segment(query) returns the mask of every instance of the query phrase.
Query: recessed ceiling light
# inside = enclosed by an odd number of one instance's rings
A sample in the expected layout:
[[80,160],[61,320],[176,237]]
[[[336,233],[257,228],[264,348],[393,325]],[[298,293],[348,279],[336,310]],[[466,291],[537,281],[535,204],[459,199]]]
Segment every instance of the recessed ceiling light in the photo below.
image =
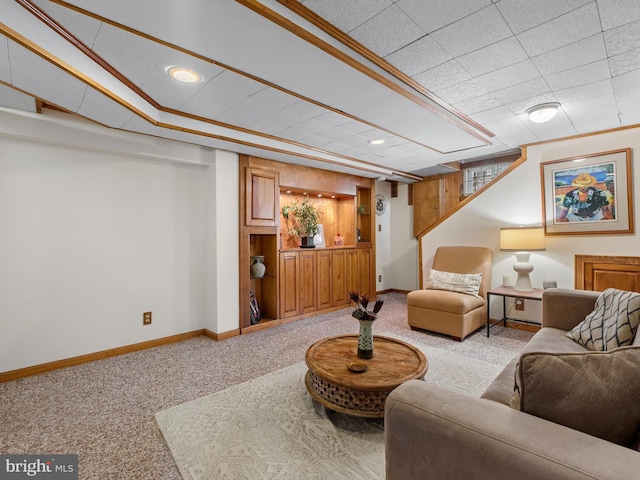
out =
[[202,81],[202,76],[197,72],[193,70],[183,67],[174,66],[167,69],[167,73],[173,78],[181,82],[190,83],[194,83]]
[[558,108],[560,107],[560,103],[555,102],[551,102],[534,106],[526,110],[530,120],[535,123],[544,123],[552,119],[557,113]]
[[380,145],[385,143],[385,140],[383,139],[372,139],[367,142],[373,145]]
[[318,196],[319,198],[323,196],[322,194],[317,194],[317,198]]

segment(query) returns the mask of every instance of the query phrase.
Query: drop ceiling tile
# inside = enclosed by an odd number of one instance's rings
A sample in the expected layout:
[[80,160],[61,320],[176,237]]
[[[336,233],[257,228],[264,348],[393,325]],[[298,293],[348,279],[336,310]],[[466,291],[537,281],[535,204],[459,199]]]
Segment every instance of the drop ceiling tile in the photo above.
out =
[[640,48],[640,21],[637,21],[630,24],[624,25],[604,32],[607,51],[609,55],[617,55],[633,49]]
[[617,103],[623,111],[623,105],[625,110],[627,110],[629,105],[634,105],[636,106],[640,104],[640,85],[630,88],[616,91],[614,95]]
[[602,60],[590,64],[574,68],[558,73],[545,76],[545,79],[553,91],[574,87],[607,79],[611,77],[610,73],[609,64],[606,60]]
[[425,36],[385,57],[388,62],[406,74],[412,76],[442,64],[453,58],[430,36]]
[[[114,52],[105,57],[107,62],[134,84],[140,87],[151,76],[156,68],[157,64],[149,61],[146,61],[142,58],[138,58],[128,55],[122,55],[116,52]],[[159,73],[156,78],[160,77]]]
[[578,119],[575,123],[575,128],[579,134],[584,134],[613,128],[622,125],[619,115],[611,115],[609,116],[604,116],[596,118],[584,119]]
[[414,76],[413,79],[432,92],[446,88],[464,81],[470,79],[471,75],[455,60],[451,60],[436,67]]
[[392,4],[392,0],[353,0],[336,2],[335,0],[300,0],[304,5],[343,31],[347,33],[367,21]]
[[350,32],[350,36],[359,42],[365,45],[371,50],[380,56],[383,57],[424,36],[426,33],[401,10],[397,6],[392,5]]
[[457,104],[489,93],[489,90],[480,82],[475,79],[470,79],[449,87],[435,91],[436,95],[440,98],[451,104]]
[[163,137],[167,135],[169,129],[165,128],[159,127],[136,115],[135,115],[125,123],[122,127],[123,129],[139,133],[156,136]]
[[9,59],[8,38],[0,36],[0,80],[5,82],[10,83],[10,66]]
[[[14,42],[9,41],[9,56],[11,68],[11,82],[21,89],[48,102],[74,112],[79,108],[87,87],[83,82],[57,68],[47,61]],[[40,81],[46,77],[46,81]]]
[[482,48],[510,37],[512,34],[507,25],[495,6],[491,5],[458,21],[432,33],[433,38],[453,57],[457,57]]
[[598,0],[598,6],[601,18],[603,30],[609,30],[616,27],[627,24],[634,21],[640,20],[640,3],[636,0]]
[[0,85],[0,106],[32,112],[36,112],[36,103],[34,98],[5,85]]
[[470,116],[473,120],[483,125],[486,123],[505,119],[510,118],[513,114],[510,110],[503,106],[498,107],[490,109],[484,111],[478,112]]
[[559,48],[535,57],[532,60],[542,75],[546,75],[560,72],[608,58],[603,35],[600,33],[561,48]]
[[569,117],[574,123],[585,120],[613,115],[617,115],[619,112],[616,104],[614,94],[602,95],[604,96],[595,97],[574,102],[569,102],[562,105],[563,109]]
[[536,56],[570,44],[601,32],[601,27],[596,4],[593,2],[539,26],[521,33],[517,35],[519,41],[530,56]]
[[266,87],[261,90],[251,95],[250,98],[251,98],[260,104],[264,104],[276,109],[284,109],[300,101],[299,99],[292,95],[286,93],[275,88]]
[[472,76],[481,75],[501,69],[528,59],[528,57],[526,53],[515,37],[510,37],[496,43],[457,58],[457,60]]
[[587,98],[595,97],[613,93],[613,87],[610,79],[600,81],[567,89],[554,91],[554,93],[559,102],[563,103],[581,100]]
[[592,1],[593,0],[537,0],[533,1],[529,0],[502,0],[495,2],[498,8],[513,32],[517,34],[542,24],[567,13]]
[[631,50],[609,58],[609,62],[612,76],[615,77],[636,70],[640,64],[640,48]]
[[108,61],[111,54],[116,54],[134,59],[144,60],[146,62],[154,64],[158,64],[167,53],[169,47],[163,45],[143,37],[129,32],[106,23],[102,23],[99,31],[93,46],[93,50]]
[[511,103],[530,98],[534,96],[545,94],[550,91],[549,87],[545,81],[540,77],[528,81],[517,85],[492,92],[495,96],[505,104]]
[[342,124],[341,123],[341,127],[346,130],[353,134],[359,134],[367,131],[371,129],[370,125],[354,120],[351,120],[346,123]]
[[633,88],[640,86],[640,68],[639,70],[635,70],[613,78],[612,83],[616,94],[625,90]]
[[303,100],[297,99],[297,101],[285,107],[289,111],[293,113],[302,115],[308,118],[311,118],[319,116],[323,114],[328,110],[322,107],[317,105]]
[[201,88],[186,102],[181,106],[186,112],[208,118],[215,118],[243,101],[246,96],[256,93],[263,89],[264,85],[258,82],[226,70],[225,72],[210,80]]
[[[324,110],[324,113],[314,117],[315,119],[324,123],[328,125],[336,126],[340,126],[340,128],[345,128],[346,125],[351,123],[352,121],[350,118],[342,114],[329,110]],[[350,132],[352,130],[347,130]]]
[[49,0],[38,0],[33,2],[43,11],[50,16],[67,30],[75,37],[87,46],[91,48],[93,45],[96,37],[101,25],[100,21],[93,18],[57,4]]
[[495,91],[525,83],[541,76],[530,59],[527,60],[505,67],[493,72],[477,77],[477,81],[486,87],[488,91]]
[[265,134],[274,135],[278,132],[284,130],[287,126],[283,123],[279,123],[273,120],[269,119],[263,119],[253,123],[248,127],[253,130],[259,131]]
[[476,113],[488,110],[502,106],[503,104],[492,92],[454,105],[459,111],[463,112],[467,115],[472,115]]
[[100,92],[92,88],[88,88],[81,105],[77,112],[79,114],[113,128],[120,128],[130,120],[135,115],[132,111],[115,102]]
[[430,0],[426,6],[424,0],[397,0],[396,5],[400,8],[416,22],[426,33],[430,33],[448,25],[461,18],[465,17],[491,5],[491,0],[468,0],[464,1],[438,0]]
[[142,90],[160,105],[167,108],[177,109],[191,98],[201,89],[207,84],[205,83],[188,83],[180,82],[168,76],[164,70],[156,67],[151,73],[141,86]]
[[304,143],[302,140],[310,135],[306,132],[301,131],[294,127],[289,127],[276,133],[277,136],[291,141]]
[[250,96],[241,102],[217,117],[218,121],[241,127],[247,127],[269,116],[272,111],[272,107],[254,100],[253,96]]

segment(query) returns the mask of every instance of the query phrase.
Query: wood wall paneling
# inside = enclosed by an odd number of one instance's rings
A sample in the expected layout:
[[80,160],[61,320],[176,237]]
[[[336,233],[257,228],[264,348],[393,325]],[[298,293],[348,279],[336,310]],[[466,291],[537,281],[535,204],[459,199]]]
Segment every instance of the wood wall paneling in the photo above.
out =
[[575,255],[575,288],[579,289],[597,291],[603,291],[608,288],[613,288],[630,291],[640,292],[640,257],[615,256]]
[[349,301],[346,275],[347,261],[347,255],[346,250],[341,249],[332,251],[332,286],[333,306],[346,305]]
[[316,311],[318,309],[317,304],[316,286],[317,282],[316,259],[315,251],[300,251],[300,276],[299,280],[300,290],[300,305],[301,311],[298,313],[307,313]]
[[332,307],[333,303],[333,252],[330,250],[321,249],[316,252],[317,286],[317,308],[320,310]]

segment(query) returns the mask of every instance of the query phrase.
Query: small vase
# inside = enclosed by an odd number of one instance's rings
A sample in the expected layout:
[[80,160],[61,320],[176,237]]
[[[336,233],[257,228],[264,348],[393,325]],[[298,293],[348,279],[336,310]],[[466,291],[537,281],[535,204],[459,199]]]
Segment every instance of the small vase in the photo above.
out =
[[251,278],[263,278],[266,271],[266,267],[263,262],[264,260],[264,256],[251,256],[251,267],[250,265]]
[[358,346],[358,352],[357,354],[359,358],[368,359],[373,358],[373,340],[372,325],[374,320],[359,320],[360,328],[359,327]]

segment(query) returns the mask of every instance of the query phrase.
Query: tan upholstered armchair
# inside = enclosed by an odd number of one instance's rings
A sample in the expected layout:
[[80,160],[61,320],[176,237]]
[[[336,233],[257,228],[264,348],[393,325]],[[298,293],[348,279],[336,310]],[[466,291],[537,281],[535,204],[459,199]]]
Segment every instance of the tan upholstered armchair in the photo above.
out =
[[[470,274],[482,273],[479,288],[479,296],[451,291],[428,289],[417,290],[409,293],[407,297],[407,306],[408,322],[412,329],[423,329],[451,336],[460,340],[464,338],[486,324],[486,292],[490,289],[491,283],[492,263],[493,251],[484,247],[456,246],[445,246],[437,249],[435,254],[432,269],[444,272]],[[428,279],[423,282],[428,288]]]

